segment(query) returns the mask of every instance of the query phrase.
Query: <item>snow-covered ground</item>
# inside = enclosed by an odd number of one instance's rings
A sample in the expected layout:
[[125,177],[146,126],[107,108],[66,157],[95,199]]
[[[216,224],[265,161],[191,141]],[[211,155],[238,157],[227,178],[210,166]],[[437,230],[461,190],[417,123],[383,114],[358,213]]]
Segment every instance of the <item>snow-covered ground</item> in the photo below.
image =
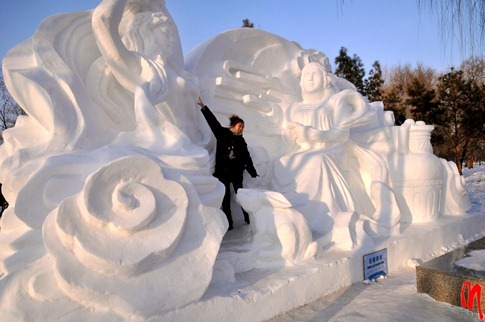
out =
[[[280,315],[270,320],[272,322],[301,321],[337,321],[342,322],[349,321],[377,321],[381,322],[388,321],[404,322],[413,321],[480,321],[477,313],[445,303],[436,301],[426,294],[417,293],[415,269],[411,268],[405,268],[371,284],[355,284],[302,307]],[[478,165],[471,169],[464,169],[463,174],[467,181],[467,188],[472,205],[470,212],[485,212],[485,165]]]

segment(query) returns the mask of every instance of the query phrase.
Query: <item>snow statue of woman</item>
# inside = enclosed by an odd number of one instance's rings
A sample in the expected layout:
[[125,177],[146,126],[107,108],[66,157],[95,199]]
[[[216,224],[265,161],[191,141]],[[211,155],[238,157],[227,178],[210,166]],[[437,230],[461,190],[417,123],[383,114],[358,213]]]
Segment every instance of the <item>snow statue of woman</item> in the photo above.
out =
[[[197,95],[197,87],[184,68],[181,47],[175,25],[161,1],[104,1],[93,11],[93,32],[107,68],[127,91],[134,95],[135,116],[137,120],[137,130],[133,133],[124,133],[119,140],[125,142],[130,139],[132,143],[138,144],[143,141],[152,143],[146,147],[152,150],[163,149],[186,149],[190,147],[190,141],[198,143],[201,137],[198,127],[192,126],[196,121],[196,116],[193,97]],[[156,136],[161,127],[168,135]]]
[[[336,216],[342,212],[353,212],[356,208],[356,201],[342,173],[337,164],[344,152],[344,144],[349,138],[349,127],[345,123],[353,111],[345,105],[337,105],[337,90],[331,81],[331,76],[324,70],[322,65],[317,63],[309,63],[302,70],[301,77],[302,101],[294,104],[291,108],[287,129],[291,131],[290,136],[296,140],[297,150],[282,157],[276,162],[273,186],[275,190],[285,193],[294,206],[304,213],[313,228],[322,234],[330,230],[332,223],[324,220]],[[346,94],[342,93],[339,98]]]
[[[276,163],[273,184],[275,190],[285,192],[295,207],[305,215],[316,233],[326,234],[332,231],[334,236],[338,235],[340,230],[353,226],[359,213],[365,215],[368,234],[388,235],[392,231],[396,232],[399,219],[399,210],[393,194],[388,186],[387,169],[384,160],[371,150],[358,145],[354,140],[355,136],[373,129],[390,127],[391,121],[386,123],[384,113],[373,105],[368,103],[354,88],[348,86],[332,74],[327,71],[321,63],[311,62],[303,66],[300,83],[302,99],[291,106],[287,127],[290,138],[294,138],[297,146],[295,150],[281,157]],[[365,177],[369,183],[364,183]]]

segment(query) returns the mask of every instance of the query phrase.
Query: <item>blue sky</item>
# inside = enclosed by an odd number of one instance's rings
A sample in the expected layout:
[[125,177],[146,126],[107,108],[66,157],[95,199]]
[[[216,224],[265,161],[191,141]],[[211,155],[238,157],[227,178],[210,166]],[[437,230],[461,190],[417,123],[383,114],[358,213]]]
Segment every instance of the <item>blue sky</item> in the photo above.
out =
[[[441,43],[439,26],[435,17],[430,16],[426,10],[420,13],[416,0],[247,0],[166,0],[167,6],[177,25],[185,54],[202,42],[224,31],[240,27],[244,18],[248,18],[258,28],[297,42],[304,48],[320,50],[326,54],[332,63],[343,45],[350,55],[356,54],[363,60],[365,70],[369,71],[374,61],[379,60],[382,66],[391,66],[410,63],[413,67],[419,62],[440,72],[446,71],[452,66],[459,66],[463,59],[457,45]],[[2,9],[0,13],[0,55],[2,59],[10,48],[28,38],[33,34],[41,20],[52,14],[64,12],[88,10],[95,7],[100,1],[95,0],[2,0]]]

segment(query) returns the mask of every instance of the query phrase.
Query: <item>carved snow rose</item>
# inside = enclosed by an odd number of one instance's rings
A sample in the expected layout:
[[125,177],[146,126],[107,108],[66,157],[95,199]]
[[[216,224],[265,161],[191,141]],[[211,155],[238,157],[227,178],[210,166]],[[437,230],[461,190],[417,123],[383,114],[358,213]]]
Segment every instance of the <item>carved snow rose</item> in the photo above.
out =
[[[211,278],[213,262],[217,253],[218,246],[223,233],[222,222],[206,218],[218,218],[216,210],[203,206],[189,186],[165,178],[159,165],[147,157],[135,156],[118,159],[99,169],[88,178],[82,192],[75,196],[65,199],[58,208],[49,215],[43,227],[43,236],[49,253],[55,262],[55,275],[59,288],[75,301],[93,308],[108,306],[114,311],[123,314],[134,314],[144,316],[162,312],[198,299],[205,291]],[[197,271],[190,265],[186,268],[180,266],[181,261],[198,263]]]

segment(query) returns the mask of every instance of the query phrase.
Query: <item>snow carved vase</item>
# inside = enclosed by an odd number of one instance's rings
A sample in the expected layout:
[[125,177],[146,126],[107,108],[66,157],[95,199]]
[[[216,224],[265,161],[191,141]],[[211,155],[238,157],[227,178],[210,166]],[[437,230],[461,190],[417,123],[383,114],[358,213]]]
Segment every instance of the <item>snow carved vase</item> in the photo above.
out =
[[440,213],[440,207],[443,183],[443,169],[440,159],[434,155],[430,141],[433,125],[427,125],[421,121],[415,122],[412,120],[408,120],[401,126],[400,133],[400,156],[398,157],[396,171],[393,177],[393,188],[396,194],[396,197],[401,210],[401,222],[408,223],[432,222],[438,218]]

